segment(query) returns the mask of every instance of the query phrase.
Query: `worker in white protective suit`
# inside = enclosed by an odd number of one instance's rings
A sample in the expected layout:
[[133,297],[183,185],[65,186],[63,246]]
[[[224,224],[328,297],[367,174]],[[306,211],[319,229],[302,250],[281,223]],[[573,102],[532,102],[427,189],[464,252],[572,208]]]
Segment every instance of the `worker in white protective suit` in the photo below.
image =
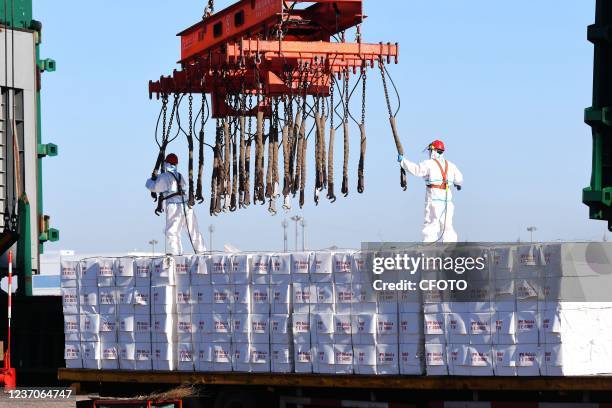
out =
[[436,140],[427,147],[430,158],[418,164],[411,162],[400,155],[398,157],[401,167],[412,175],[424,178],[427,187],[426,192],[425,217],[422,233],[424,242],[457,242],[458,237],[453,225],[454,208],[451,186],[461,190],[463,182],[463,175],[455,165],[444,158],[445,146],[442,141]]
[[147,180],[145,187],[154,193],[161,194],[165,203],[166,221],[165,235],[166,237],[166,253],[173,255],[183,255],[183,249],[181,239],[181,233],[184,227],[186,228],[195,253],[202,253],[206,251],[202,236],[199,231],[197,219],[193,209],[189,207],[185,193],[185,180],[178,171],[178,157],[174,154],[169,154],[166,158],[164,164],[164,172],[158,176]]

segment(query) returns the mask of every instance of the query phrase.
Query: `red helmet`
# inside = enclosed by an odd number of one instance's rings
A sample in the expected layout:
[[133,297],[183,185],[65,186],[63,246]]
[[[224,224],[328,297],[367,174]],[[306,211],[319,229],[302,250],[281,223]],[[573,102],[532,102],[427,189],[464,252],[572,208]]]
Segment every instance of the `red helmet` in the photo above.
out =
[[179,161],[177,155],[173,153],[169,154],[168,154],[165,160],[166,163],[176,166],[176,164],[177,166]]
[[445,146],[443,142],[439,140],[436,140],[432,142],[429,147],[429,150],[435,150],[444,152],[445,150]]

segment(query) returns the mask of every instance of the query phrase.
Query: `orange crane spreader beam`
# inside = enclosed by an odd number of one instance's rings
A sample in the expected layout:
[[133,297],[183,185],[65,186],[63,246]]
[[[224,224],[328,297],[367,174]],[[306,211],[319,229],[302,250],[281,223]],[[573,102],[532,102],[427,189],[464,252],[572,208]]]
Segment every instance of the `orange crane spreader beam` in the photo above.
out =
[[[344,76],[383,63],[398,62],[399,45],[387,43],[370,44],[362,43],[358,29],[358,41],[351,43],[345,41],[344,30],[361,24],[364,19],[362,0],[320,0],[287,2],[282,0],[243,0],[211,16],[207,16],[200,22],[178,34],[181,38],[181,70],[149,83],[149,96],[158,98],[173,94],[211,94],[213,103],[212,117],[221,118],[232,112],[223,102],[230,95],[241,94],[258,95],[262,100],[296,94],[298,89],[302,96],[328,97],[333,75]],[[306,8],[299,8],[301,3],[314,3]],[[259,109],[269,106],[264,100]],[[332,37],[342,36],[332,43]]]
[[309,85],[305,91],[307,95],[329,96],[330,75],[341,74],[350,69],[353,73],[368,66],[372,68],[380,61],[398,63],[399,48],[397,44],[336,43],[289,41],[265,41],[252,39],[226,45],[224,52],[215,53],[197,63],[186,65],[182,71],[176,71],[170,77],[161,77],[159,81],[151,81],[149,87],[150,96],[177,93],[214,93],[222,90],[253,93],[257,92],[260,83],[262,94],[269,96],[280,96],[287,95],[302,82],[306,81]]
[[[362,22],[364,18],[362,0],[305,0],[297,1],[271,0],[243,0],[202,20],[178,34],[181,38],[181,64],[192,62],[221,46],[244,37],[268,39],[276,36],[285,40],[314,41],[330,41],[331,37]],[[315,3],[304,9],[298,9],[299,3]]]

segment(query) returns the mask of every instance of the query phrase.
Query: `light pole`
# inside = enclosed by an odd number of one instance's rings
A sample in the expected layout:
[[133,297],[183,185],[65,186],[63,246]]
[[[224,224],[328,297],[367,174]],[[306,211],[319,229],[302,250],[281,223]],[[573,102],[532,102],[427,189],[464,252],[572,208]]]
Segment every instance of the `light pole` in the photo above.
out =
[[213,250],[213,235],[215,231],[215,226],[211,224],[208,228],[209,234],[210,251],[212,252]]
[[305,251],[306,249],[306,231],[307,223],[305,219],[303,217],[300,224],[302,227],[302,251]]
[[531,226],[527,228],[527,230],[530,234],[530,242],[533,242],[533,234],[536,230],[537,232],[537,227],[533,226]]
[[158,241],[154,239],[153,239],[148,242],[152,247],[152,255],[155,255],[155,245],[158,244]]
[[287,232],[288,224],[289,226],[287,219],[283,220],[281,224],[283,228],[283,251],[286,253],[288,250],[288,237]]
[[296,216],[291,217],[291,220],[295,222],[295,250],[297,253],[298,247],[298,224],[303,218],[296,215]]

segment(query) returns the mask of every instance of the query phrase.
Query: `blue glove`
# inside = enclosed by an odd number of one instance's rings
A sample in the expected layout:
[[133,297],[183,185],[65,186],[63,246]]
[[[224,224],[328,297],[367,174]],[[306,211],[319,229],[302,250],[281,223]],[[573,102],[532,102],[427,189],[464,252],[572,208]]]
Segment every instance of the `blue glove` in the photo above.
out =
[[398,160],[397,158],[398,162],[402,163],[400,162],[402,162],[404,158],[403,155],[399,154],[398,155]]

